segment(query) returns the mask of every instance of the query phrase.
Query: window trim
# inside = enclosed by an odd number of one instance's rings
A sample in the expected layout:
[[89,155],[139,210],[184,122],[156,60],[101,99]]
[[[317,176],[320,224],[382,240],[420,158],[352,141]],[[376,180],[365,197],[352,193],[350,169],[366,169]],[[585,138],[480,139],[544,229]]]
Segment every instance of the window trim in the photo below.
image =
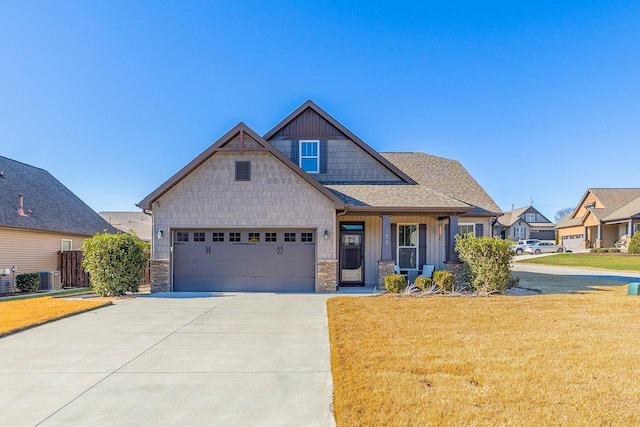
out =
[[[525,239],[526,231],[526,227],[520,226],[515,226],[514,229],[514,237],[516,237],[519,239]],[[518,230],[522,230],[522,235],[518,235]]]
[[[525,222],[531,223],[536,221],[536,214],[534,213],[525,213]],[[534,219],[529,219],[530,217],[531,215],[533,218]]]
[[[419,260],[419,252],[420,242],[419,223],[397,223],[396,226],[396,258],[398,267],[403,270],[420,271]],[[415,226],[416,238],[415,246],[400,246],[400,231],[403,226]],[[415,249],[415,260],[416,268],[405,268],[400,265],[400,249],[406,249]]]
[[[320,173],[320,140],[299,140],[299,155],[298,164],[301,169],[305,170],[305,172],[312,174],[316,174]],[[303,155],[303,143],[314,143],[316,147],[316,156]],[[307,170],[302,166],[305,159],[316,159],[316,170]]]
[[[474,237],[476,236],[476,224],[474,223],[459,223],[458,226],[458,234],[460,235],[464,234],[460,232],[460,227],[463,226],[470,226],[472,227],[472,231],[471,232]],[[463,233],[466,234],[468,233]]]
[[[73,243],[74,242],[70,239],[61,239],[61,252],[70,251],[72,251]],[[64,244],[65,242],[69,242],[69,249],[64,250]]]

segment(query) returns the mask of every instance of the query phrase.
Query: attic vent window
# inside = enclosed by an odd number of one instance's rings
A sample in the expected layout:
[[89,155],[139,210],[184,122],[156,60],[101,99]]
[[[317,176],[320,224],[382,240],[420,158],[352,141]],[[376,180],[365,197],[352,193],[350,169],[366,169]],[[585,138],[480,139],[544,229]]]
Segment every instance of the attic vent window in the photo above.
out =
[[251,161],[235,161],[235,181],[251,181]]

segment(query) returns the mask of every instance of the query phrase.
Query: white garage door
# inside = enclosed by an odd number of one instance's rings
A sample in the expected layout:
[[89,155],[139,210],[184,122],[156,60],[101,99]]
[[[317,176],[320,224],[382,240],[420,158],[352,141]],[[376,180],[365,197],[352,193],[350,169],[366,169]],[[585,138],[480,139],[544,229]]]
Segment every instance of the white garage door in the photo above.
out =
[[254,291],[311,292],[315,291],[315,232],[311,230],[173,230],[173,290],[181,292],[188,291]]
[[582,252],[582,246],[584,235],[572,235],[570,236],[563,236],[562,240],[562,244],[567,251],[576,252]]

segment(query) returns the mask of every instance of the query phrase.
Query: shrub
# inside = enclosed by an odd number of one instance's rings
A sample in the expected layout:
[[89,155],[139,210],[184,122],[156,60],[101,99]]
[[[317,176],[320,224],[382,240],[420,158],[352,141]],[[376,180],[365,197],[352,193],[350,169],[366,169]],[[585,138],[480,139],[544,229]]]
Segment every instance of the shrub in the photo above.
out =
[[83,268],[90,273],[91,285],[95,292],[102,296],[116,296],[123,295],[127,292],[137,292],[144,273],[144,269],[147,259],[145,254],[149,245],[134,235],[122,233],[110,234],[106,233],[98,234],[84,241],[82,246],[83,254]]
[[519,285],[520,277],[518,276],[510,275],[507,284],[507,288],[511,288],[518,287]]
[[398,293],[404,290],[407,285],[407,281],[405,277],[401,275],[396,274],[392,274],[384,277],[384,281],[387,292],[394,293]]
[[598,251],[598,249],[596,248],[592,248],[588,251],[591,253],[597,253]]
[[455,278],[452,273],[444,270],[435,271],[433,275],[433,281],[442,291],[451,292],[454,290],[455,284]]
[[640,232],[636,231],[631,238],[629,243],[627,252],[631,254],[640,254]]
[[513,254],[513,250],[510,244],[500,239],[484,236],[480,237],[464,236],[457,235],[456,238],[456,249],[459,253],[460,259],[464,261],[465,265],[465,275],[471,287],[476,291],[489,293],[494,292],[503,292],[507,287],[510,275],[510,265]]
[[608,249],[604,248],[598,248],[597,251],[597,253],[607,253],[608,251]]
[[16,287],[22,292],[37,292],[39,288],[40,282],[40,275],[37,273],[24,273],[22,274],[18,274],[15,278],[16,283]]
[[415,280],[413,285],[421,291],[423,291],[427,290],[433,286],[433,281],[431,278],[424,276],[418,276]]
[[620,249],[616,248],[611,248],[607,251],[610,253],[619,253],[620,251]]

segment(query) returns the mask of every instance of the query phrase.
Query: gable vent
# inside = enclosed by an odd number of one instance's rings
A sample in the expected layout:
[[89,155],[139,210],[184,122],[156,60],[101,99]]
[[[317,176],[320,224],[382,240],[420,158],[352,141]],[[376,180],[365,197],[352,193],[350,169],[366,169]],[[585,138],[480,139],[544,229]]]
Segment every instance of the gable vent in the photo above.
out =
[[251,181],[251,161],[235,161],[235,181]]

